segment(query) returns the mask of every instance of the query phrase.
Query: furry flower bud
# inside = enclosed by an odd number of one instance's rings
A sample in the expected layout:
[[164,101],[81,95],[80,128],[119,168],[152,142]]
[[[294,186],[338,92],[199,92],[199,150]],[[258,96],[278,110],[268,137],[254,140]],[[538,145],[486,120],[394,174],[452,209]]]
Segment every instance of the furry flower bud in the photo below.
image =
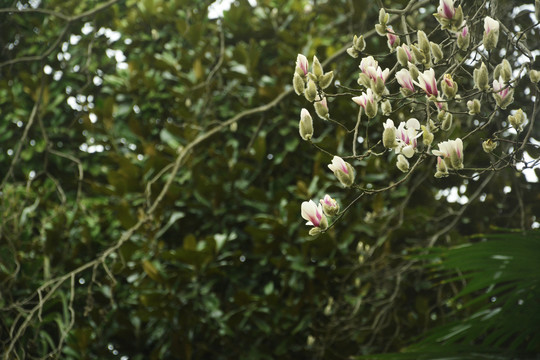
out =
[[451,128],[453,120],[453,116],[451,113],[447,112],[446,113],[444,117],[444,120],[442,121],[441,128],[443,131],[447,131]]
[[305,84],[303,78],[296,72],[295,71],[293,78],[293,87],[296,94],[299,95],[303,94],[305,86]]
[[525,121],[526,117],[526,114],[521,110],[523,109],[518,109],[514,115],[509,115],[508,118],[509,123],[520,133],[523,129],[523,125]]
[[302,139],[307,141],[311,139],[313,134],[313,121],[311,116],[308,110],[304,108],[301,111],[301,113],[299,125],[299,132]]
[[392,120],[388,119],[383,125],[384,129],[382,137],[383,146],[389,149],[393,149],[397,147],[398,145],[396,138],[396,129]]
[[317,114],[320,118],[324,120],[328,120],[329,118],[329,111],[326,98],[324,96],[323,99],[314,103],[314,107]]
[[460,30],[458,34],[457,41],[458,46],[461,50],[465,50],[469,47],[470,41],[470,36],[468,27],[464,22],[462,25],[462,29]]
[[336,200],[332,198],[327,194],[326,194],[323,199],[319,199],[322,206],[323,211],[326,216],[334,216],[338,213],[340,208],[339,205]]
[[473,78],[475,86],[478,90],[483,91],[489,89],[489,84],[488,71],[486,66],[482,61],[480,68],[473,71]]
[[491,140],[493,139],[488,139],[482,143],[483,150],[487,153],[489,153],[491,152],[497,147],[498,143],[493,141]]
[[441,87],[443,92],[448,99],[450,99],[454,98],[458,90],[458,85],[453,80],[450,74],[445,74],[442,82],[441,83]]
[[397,160],[396,165],[399,170],[405,173],[406,172],[408,172],[409,168],[409,163],[407,159],[404,155],[400,154],[397,156]]
[[341,183],[346,187],[350,187],[354,182],[355,175],[354,174],[354,170],[350,164],[346,162],[340,157],[334,156],[332,160],[332,163],[328,165],[329,169],[330,169]]
[[423,131],[422,135],[423,137],[423,144],[426,146],[430,146],[432,143],[434,139],[434,135],[429,130],[429,126],[426,126],[422,125],[421,128]]
[[313,102],[317,96],[317,87],[315,83],[312,79],[310,79],[307,84],[307,88],[306,88],[304,93],[305,97],[308,101]]
[[529,76],[530,80],[532,83],[536,83],[540,82],[540,71],[534,70],[530,70],[529,72]]
[[439,45],[433,42],[430,42],[431,52],[435,61],[436,62],[437,62],[443,59],[444,57],[443,53]]
[[498,21],[491,18],[491,17],[487,16],[484,20],[484,27],[485,31],[483,36],[483,40],[484,48],[489,51],[494,49],[497,45],[499,36],[499,27],[500,25]]
[[470,115],[474,115],[480,113],[481,109],[481,104],[479,100],[478,99],[474,99],[467,102],[467,105],[469,112]]
[[319,77],[319,85],[322,89],[326,89],[331,83],[333,79],[334,76],[333,71],[331,71],[324,74]]
[[322,66],[316,56],[313,57],[313,61],[312,70],[314,75],[318,78],[323,75],[323,70]]

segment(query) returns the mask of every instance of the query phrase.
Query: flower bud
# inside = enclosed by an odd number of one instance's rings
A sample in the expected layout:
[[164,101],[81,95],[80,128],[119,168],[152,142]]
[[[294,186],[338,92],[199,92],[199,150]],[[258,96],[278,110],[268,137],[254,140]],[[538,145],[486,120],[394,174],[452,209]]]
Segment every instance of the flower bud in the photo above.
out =
[[469,114],[472,115],[474,115],[480,113],[481,109],[481,104],[479,100],[478,99],[474,99],[467,102],[467,106],[469,110]]
[[487,16],[484,20],[484,27],[485,31],[483,37],[483,44],[485,49],[489,51],[494,49],[497,46],[499,34],[499,27],[500,25],[498,21],[491,18]]
[[469,46],[470,42],[470,36],[467,25],[463,24],[463,27],[459,33],[458,32],[457,43],[458,47],[462,50],[466,50]]
[[448,131],[451,128],[453,120],[453,116],[451,113],[447,112],[446,111],[446,116],[445,114],[444,119],[441,125],[441,129],[444,131]]
[[375,24],[375,29],[377,33],[381,36],[385,36],[386,34],[386,29],[385,25],[379,24]]
[[420,73],[417,67],[413,63],[409,62],[408,65],[409,72],[411,76],[412,79],[418,79]]
[[437,161],[435,177],[439,178],[448,176],[448,168],[446,164],[445,160],[440,157],[437,157]]
[[430,42],[431,52],[435,60],[435,62],[437,62],[443,59],[444,57],[443,53],[439,45],[433,42]]
[[475,69],[473,73],[473,78],[475,86],[478,90],[483,91],[489,89],[489,85],[488,72],[486,65],[482,62],[480,67],[479,69]]
[[293,88],[297,95],[299,95],[303,94],[305,85],[303,78],[296,72],[295,71],[293,78]]
[[301,111],[301,115],[299,125],[299,132],[302,139],[307,141],[311,139],[313,134],[313,121],[311,116],[308,110],[304,108]]
[[529,72],[529,76],[530,80],[532,83],[536,83],[540,82],[540,71],[534,70],[530,70]]
[[314,75],[318,78],[323,75],[323,70],[322,66],[316,56],[313,57],[313,61],[312,70]]
[[430,146],[432,143],[434,139],[434,135],[429,131],[429,128],[423,125],[422,124],[421,128],[423,131],[422,135],[423,137],[423,144],[426,146]]
[[417,64],[418,63],[426,63],[426,57],[423,51],[420,49],[415,45],[411,45],[410,48],[412,51],[412,53]]
[[401,154],[400,153],[397,157],[397,160],[396,165],[399,170],[403,172],[407,172],[409,169],[409,163],[405,156]]
[[401,66],[406,67],[408,63],[408,62],[413,61],[412,53],[406,44],[401,45],[403,46],[397,48],[397,59]]
[[320,234],[322,231],[320,227],[314,227],[309,230],[309,234],[310,236],[314,236]]
[[517,130],[515,131],[521,132],[523,129],[523,125],[525,121],[526,115],[522,110],[523,109],[518,109],[514,115],[509,115],[508,118],[509,123]]
[[317,114],[320,118],[324,120],[328,120],[329,118],[329,112],[327,104],[327,100],[324,96],[323,99],[314,103],[314,107]]
[[385,101],[381,103],[381,110],[383,115],[388,115],[392,112],[392,108],[391,104],[389,100],[385,100]]
[[319,77],[319,86],[323,89],[327,88],[331,83],[333,79],[334,76],[333,71],[330,71]]
[[540,0],[535,0],[535,12],[536,20],[539,21],[540,21]]
[[366,107],[365,110],[366,114],[370,119],[375,117],[377,115],[378,109],[378,103],[375,101],[369,101],[366,103]]
[[360,73],[359,76],[358,81],[357,81],[359,85],[366,87],[364,88],[369,88],[371,85],[371,81],[369,77],[365,74],[364,73]]
[[[427,58],[428,57],[431,51],[431,46],[427,36],[424,31],[420,30],[418,30],[417,35],[418,41],[418,45],[420,49],[424,54]],[[430,61],[426,61],[427,64]]]
[[383,122],[384,129],[382,137],[383,146],[389,149],[392,149],[398,146],[398,144],[396,140],[396,129],[392,120],[388,119],[385,124]]
[[490,138],[482,143],[483,150],[487,153],[489,153],[491,152],[497,147],[498,143],[493,141]]
[[[512,72],[511,66],[507,59],[503,59],[502,63],[501,64],[500,63],[501,67],[500,75],[505,82],[509,82],[511,80]],[[496,78],[498,78],[498,76],[493,76]]]
[[320,199],[320,203],[322,204],[323,212],[324,212],[326,216],[336,216],[339,211],[339,205],[336,200],[332,198],[327,194],[326,194],[323,199]]
[[400,44],[400,38],[394,33],[392,28],[388,26],[387,31],[387,37],[388,41],[387,42],[389,49],[391,52],[395,50]]
[[329,169],[333,171],[334,174],[341,183],[346,187],[350,187],[354,182],[355,175],[354,174],[354,170],[350,164],[346,162],[341,158],[337,156],[333,156],[332,163],[328,165]]
[[305,97],[308,101],[313,102],[317,96],[317,87],[315,83],[312,79],[310,79],[307,84],[307,88],[306,88],[304,93]]
[[450,74],[445,74],[442,82],[441,83],[442,90],[445,95],[448,99],[450,99],[454,98],[458,90],[458,85],[453,80]]
[[381,8],[379,12],[379,16],[378,19],[379,23],[385,26],[389,19],[389,16],[384,9],[385,8]]
[[365,49],[366,45],[363,35],[362,34],[359,38],[355,35],[353,39],[353,46],[356,51],[361,52]]
[[308,66],[309,66],[307,58],[303,55],[298,53],[296,63],[296,73],[303,77],[307,75],[308,71]]

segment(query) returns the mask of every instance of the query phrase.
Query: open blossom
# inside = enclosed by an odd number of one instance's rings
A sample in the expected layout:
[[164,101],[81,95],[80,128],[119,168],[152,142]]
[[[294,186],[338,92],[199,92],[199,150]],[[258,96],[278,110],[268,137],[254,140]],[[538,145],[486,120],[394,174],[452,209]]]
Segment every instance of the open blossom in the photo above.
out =
[[304,76],[308,74],[308,66],[309,66],[307,58],[303,55],[302,54],[298,54],[296,62],[296,71],[300,73],[298,74]]
[[439,150],[431,150],[434,155],[442,157],[448,167],[455,169],[459,169],[463,168],[463,144],[461,138],[456,138],[458,139],[445,141],[438,144]]
[[320,199],[320,203],[322,206],[324,214],[328,216],[335,216],[339,211],[339,206],[336,200],[332,198],[327,194],[326,194],[323,199]]
[[375,101],[374,96],[372,91],[369,87],[364,94],[363,92],[360,96],[354,97],[352,99],[353,101],[365,109],[366,114],[369,118],[373,118],[377,113],[378,109],[378,103]]
[[355,175],[354,174],[354,170],[350,164],[346,162],[339,156],[333,156],[332,163],[328,165],[329,168],[343,185],[347,187],[351,186],[353,184]]
[[438,8],[437,7],[438,13],[439,15],[444,18],[449,20],[453,18],[455,14],[454,1],[455,0],[440,0],[440,4]]
[[412,118],[405,122],[401,122],[397,129],[396,134],[398,145],[396,149],[396,153],[400,153],[404,155],[408,158],[411,158],[414,154],[417,147],[417,139],[421,134],[417,134],[421,127],[419,122],[416,118]]
[[371,67],[376,68],[378,67],[378,61],[373,58],[373,56],[369,56],[362,59],[360,65],[359,65],[361,72],[367,75],[367,69]]
[[323,212],[321,204],[317,205],[313,200],[309,200],[309,202],[303,202],[301,206],[301,216],[307,221],[306,225],[310,225],[321,229],[322,230],[327,229],[328,225],[327,219]]
[[415,91],[415,90],[412,77],[409,71],[405,69],[402,69],[395,74],[396,78],[401,87],[411,93]]
[[419,74],[418,82],[413,82],[423,89],[426,93],[428,97],[432,96],[437,97],[438,95],[437,83],[436,82],[435,73],[433,69],[429,69]]

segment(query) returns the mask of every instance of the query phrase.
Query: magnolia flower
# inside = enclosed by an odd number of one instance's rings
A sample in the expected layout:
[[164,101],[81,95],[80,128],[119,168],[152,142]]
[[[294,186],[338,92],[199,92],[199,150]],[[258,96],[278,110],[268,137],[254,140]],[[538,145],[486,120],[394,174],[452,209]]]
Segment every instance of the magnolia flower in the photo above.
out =
[[298,54],[296,62],[296,72],[300,74],[298,75],[305,76],[306,76],[308,72],[308,68],[309,64],[307,59],[304,55],[300,54]]
[[418,78],[418,82],[412,81],[417,85],[423,89],[426,93],[428,97],[432,96],[437,97],[438,93],[437,85],[434,71],[431,67],[431,69],[424,71],[424,73],[420,73]]
[[453,18],[455,14],[454,1],[455,0],[440,0],[440,4],[438,8],[437,8],[439,16],[441,16],[441,17],[449,20]]
[[490,17],[486,17],[484,20],[484,28],[485,30],[483,38],[483,43],[486,50],[493,50],[496,46],[498,42],[499,32],[499,26],[500,26],[499,22],[495,20]]
[[420,124],[418,120],[414,118],[410,118],[406,123],[401,122],[397,129],[396,134],[398,145],[396,149],[396,153],[400,153],[409,158],[413,156],[417,147],[417,139],[422,133],[418,134],[418,130],[420,130]]
[[414,62],[414,59],[412,53],[410,49],[406,44],[402,44],[401,46],[397,48],[397,58],[399,63],[403,66],[407,66],[408,62]]
[[354,97],[352,99],[354,102],[363,107],[366,113],[366,114],[369,118],[373,118],[377,113],[378,109],[378,105],[374,98],[372,90],[368,88],[366,92],[361,94],[360,96]]
[[504,79],[500,76],[498,80],[493,80],[493,89],[494,91],[493,96],[496,101],[498,106],[504,109],[513,101],[513,89],[510,88],[509,85],[505,85]]
[[329,118],[329,111],[327,103],[326,97],[323,97],[322,100],[314,102],[314,107],[317,114],[321,119],[326,120]]
[[339,211],[339,206],[336,200],[332,198],[327,194],[326,194],[323,199],[320,199],[320,203],[322,206],[324,214],[328,216],[335,216]]
[[395,74],[396,78],[401,87],[406,90],[405,92],[409,95],[415,91],[415,90],[412,77],[409,71],[405,69],[402,69]]
[[378,67],[378,63],[377,60],[374,59],[373,56],[369,56],[362,59],[360,65],[359,65],[361,72],[367,75],[367,69],[368,67],[372,67],[376,68]]
[[463,168],[463,144],[461,138],[456,138],[458,139],[445,141],[438,144],[439,150],[431,150],[434,155],[442,157],[446,161],[446,165],[451,167],[455,169],[459,169]]
[[339,156],[333,156],[332,163],[328,165],[329,169],[334,172],[334,174],[338,179],[344,186],[348,187],[352,185],[354,181],[354,170],[350,164],[346,162]]
[[392,28],[393,27],[387,27],[387,33],[386,33],[388,41],[388,46],[391,52],[392,51],[396,48],[396,47],[400,45],[400,40],[398,36],[396,36]]
[[327,219],[323,212],[321,204],[317,205],[313,200],[309,200],[309,202],[303,202],[301,206],[301,216],[307,221],[306,225],[310,225],[320,229],[321,230],[325,230],[328,226]]

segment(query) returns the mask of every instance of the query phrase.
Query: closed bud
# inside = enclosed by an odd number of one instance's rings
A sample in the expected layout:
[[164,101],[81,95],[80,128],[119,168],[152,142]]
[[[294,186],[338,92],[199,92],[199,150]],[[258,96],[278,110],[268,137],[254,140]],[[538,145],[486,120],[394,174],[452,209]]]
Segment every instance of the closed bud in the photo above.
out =
[[423,125],[422,124],[421,128],[423,131],[422,135],[423,137],[423,144],[426,146],[430,146],[432,143],[434,139],[434,135],[430,132],[428,127]]
[[411,45],[410,47],[412,51],[416,63],[421,63],[425,64],[427,62],[426,60],[426,56],[422,50],[415,45]]
[[441,83],[442,90],[445,96],[449,99],[450,99],[454,98],[458,90],[458,85],[453,80],[450,74],[445,74],[443,79]]
[[514,115],[509,115],[508,118],[509,124],[517,130],[515,131],[521,132],[523,129],[523,125],[525,121],[526,117],[526,114],[521,110],[523,109],[518,109]]
[[314,236],[320,234],[322,231],[320,227],[314,227],[309,230],[309,235]]
[[484,22],[484,29],[485,29],[483,37],[483,44],[485,49],[489,51],[495,49],[496,45],[497,46],[499,34],[499,27],[500,25],[498,21],[493,19],[490,17],[485,17]]
[[490,138],[482,143],[483,150],[487,153],[489,153],[491,152],[497,147],[498,143],[493,141]]
[[363,36],[362,34],[359,38],[355,35],[353,39],[353,46],[358,52],[362,52],[365,48],[366,44]]
[[444,57],[443,53],[439,45],[433,42],[430,42],[431,52],[435,60],[435,62],[437,62],[443,59]]
[[316,56],[314,56],[313,59],[313,64],[312,66],[313,74],[318,78],[323,75],[323,70],[322,66]]
[[407,159],[404,155],[400,154],[397,156],[397,160],[396,165],[399,170],[403,172],[408,172],[409,168],[409,163]]
[[350,187],[354,182],[355,175],[354,174],[354,170],[350,164],[346,162],[341,158],[337,156],[334,156],[330,165],[328,165],[329,169],[333,171],[334,174],[341,183],[346,187]]
[[459,34],[457,40],[457,44],[460,50],[465,50],[469,47],[470,43],[470,34],[467,32],[465,35]]
[[323,89],[327,88],[331,83],[333,79],[334,76],[333,71],[329,71],[331,72],[328,72],[319,77],[319,86]]
[[534,70],[530,70],[529,73],[529,77],[532,83],[536,83],[540,82],[540,71]]
[[481,104],[479,100],[478,99],[474,99],[467,102],[467,105],[469,112],[470,115],[474,115],[480,113],[481,109]]
[[[512,69],[510,63],[505,59],[504,58],[501,64],[501,70],[500,75],[503,79],[505,82],[509,82],[511,78],[512,74]],[[494,76],[494,78],[498,78],[498,76]]]
[[448,167],[445,161],[445,160],[440,157],[437,157],[437,161],[435,177],[439,178],[448,176]]
[[411,76],[412,79],[418,79],[420,73],[418,69],[415,64],[409,63],[408,66],[409,72]]
[[317,87],[314,81],[310,79],[307,84],[307,87],[304,93],[305,97],[309,102],[313,102],[317,96]]
[[389,16],[384,9],[385,8],[381,8],[379,12],[379,16],[378,19],[379,23],[385,26],[389,19]]
[[338,214],[340,208],[339,205],[336,200],[332,198],[327,194],[326,194],[323,199],[320,199],[320,203],[322,204],[323,212],[324,212],[326,216],[334,216]]
[[444,115],[444,120],[442,121],[441,128],[443,131],[447,131],[451,128],[453,120],[453,116],[451,113],[447,112],[446,113],[445,117]]
[[307,109],[303,108],[301,111],[301,115],[299,125],[299,132],[302,139],[307,141],[311,139],[313,134],[313,122],[312,118]]
[[402,47],[398,47],[397,50],[397,59],[401,66],[405,67],[409,61],[409,58],[404,48]]
[[368,101],[366,104],[365,110],[366,114],[370,119],[375,117],[377,115],[378,109],[378,105],[377,101],[371,101],[373,102]]
[[463,22],[464,18],[463,12],[461,6],[462,5],[459,5],[455,12],[454,18],[452,20],[452,24],[453,24],[452,28],[455,32]]
[[303,94],[305,86],[305,84],[303,78],[296,72],[295,71],[293,78],[293,88],[297,95],[299,95]]
[[539,21],[540,21],[540,0],[535,0],[535,12],[536,20]]
[[398,144],[396,138],[396,129],[392,120],[388,119],[383,125],[384,129],[382,137],[383,146],[389,149],[397,148]]
[[320,101],[318,101],[314,103],[314,107],[317,114],[321,119],[325,120],[329,119],[329,112],[326,98],[324,98]]
[[489,89],[489,84],[488,71],[486,65],[482,62],[480,67],[479,69],[475,69],[473,73],[473,78],[475,86],[478,90],[483,91]]
[[371,85],[371,81],[369,77],[365,74],[364,73],[360,73],[359,76],[358,81],[357,81],[359,85],[366,87],[364,88],[369,88]]
[[430,43],[424,31],[420,30],[418,30],[417,35],[419,49],[426,55],[430,53],[431,49]]
[[381,102],[381,110],[383,115],[388,115],[392,112],[392,108],[391,104],[389,100],[388,100]]

